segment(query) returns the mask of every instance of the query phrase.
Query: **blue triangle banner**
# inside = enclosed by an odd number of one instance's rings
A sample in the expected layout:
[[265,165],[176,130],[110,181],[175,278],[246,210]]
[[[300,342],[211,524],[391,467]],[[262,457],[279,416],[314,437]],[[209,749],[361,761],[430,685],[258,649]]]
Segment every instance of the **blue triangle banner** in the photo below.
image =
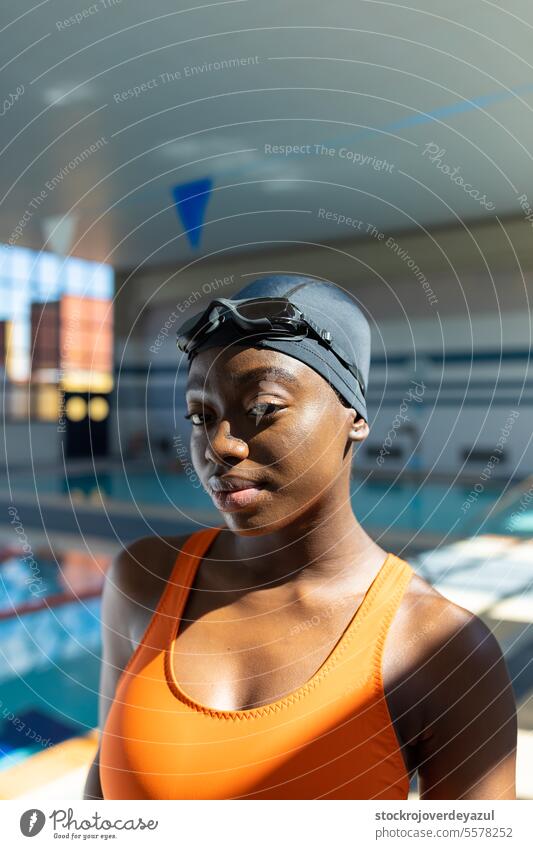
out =
[[199,245],[205,212],[213,187],[213,181],[210,177],[172,186],[172,191],[176,206],[176,210],[186,232],[191,246],[195,248]]

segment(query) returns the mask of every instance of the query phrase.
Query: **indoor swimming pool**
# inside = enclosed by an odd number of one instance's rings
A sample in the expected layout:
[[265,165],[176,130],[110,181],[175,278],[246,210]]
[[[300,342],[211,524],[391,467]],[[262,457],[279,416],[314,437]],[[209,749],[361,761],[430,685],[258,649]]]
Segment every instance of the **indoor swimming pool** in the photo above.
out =
[[109,557],[91,557],[81,551],[66,550],[57,563],[46,549],[26,552],[4,546],[0,552],[0,774],[34,754],[40,753],[65,741],[87,733],[96,726],[100,659],[100,595],[104,572],[109,564]]
[[[32,786],[34,792],[81,795],[85,773],[95,753],[101,649],[100,614],[102,582],[111,559],[108,555],[94,555],[80,548],[65,549],[57,560],[46,546],[26,554],[12,546],[12,539],[3,535],[0,544],[0,798],[19,798],[21,788]],[[533,488],[527,480],[498,498],[498,491],[477,492],[472,486],[420,485],[413,482],[391,483],[370,481],[352,484],[352,500],[358,516],[367,527],[438,530],[445,543],[432,554],[416,561],[418,570],[448,594],[458,593],[458,601],[471,607],[497,603],[502,596],[508,608],[504,618],[515,618],[529,600],[526,590],[529,568],[514,544],[533,535]],[[127,476],[123,473],[82,474],[39,480],[39,487],[50,495],[94,502],[96,493],[101,492],[108,509],[135,499],[139,506],[164,507],[174,502],[184,509],[208,511],[218,523],[219,519],[204,491],[176,475],[135,472]],[[493,566],[493,595],[478,599],[473,589],[490,578],[486,557],[496,544],[502,551]],[[504,538],[509,541],[504,563],[503,552]],[[498,534],[493,538],[479,535]]]
[[[360,522],[370,531],[442,534],[454,537],[475,533],[480,522],[488,510],[498,511],[500,496],[507,498],[510,487],[493,483],[482,487],[464,483],[402,481],[369,479],[362,478],[351,484],[351,498],[354,511]],[[45,503],[47,496],[62,497],[71,504],[106,508],[110,512],[133,508],[142,514],[143,510],[160,511],[162,515],[178,515],[181,523],[200,521],[219,521],[220,515],[195,476],[154,470],[128,472],[125,468],[109,471],[61,475],[51,475],[37,470],[34,475],[18,476],[16,483],[16,492],[25,495],[38,492],[39,500]],[[520,520],[514,530],[520,534]]]

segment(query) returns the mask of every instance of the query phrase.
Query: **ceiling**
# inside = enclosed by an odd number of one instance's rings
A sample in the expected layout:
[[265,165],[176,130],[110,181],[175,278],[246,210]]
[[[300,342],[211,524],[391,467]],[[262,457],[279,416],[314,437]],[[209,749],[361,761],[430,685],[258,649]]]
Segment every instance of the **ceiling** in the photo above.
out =
[[[416,0],[404,4],[382,0],[334,0],[321,4],[304,0],[230,0],[226,2],[113,0],[46,0],[35,5],[25,0],[3,6],[0,23],[4,59],[3,91],[8,93],[2,109],[0,240],[39,249],[57,245],[59,232],[73,254],[127,268],[187,262],[196,256],[367,236],[495,216],[525,215],[533,203],[533,71],[532,67],[533,5],[529,0],[509,0],[504,4],[482,0]],[[173,185],[204,179],[213,180],[200,229],[187,234],[174,206]]]

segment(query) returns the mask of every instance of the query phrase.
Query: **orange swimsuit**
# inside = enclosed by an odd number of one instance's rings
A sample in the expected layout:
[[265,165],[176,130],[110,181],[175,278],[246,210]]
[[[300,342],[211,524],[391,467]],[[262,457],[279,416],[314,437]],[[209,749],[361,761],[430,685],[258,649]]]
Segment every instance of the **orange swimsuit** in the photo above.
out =
[[322,665],[307,683],[275,702],[256,708],[240,710],[212,709],[188,697],[174,677],[172,659],[176,633],[196,571],[220,528],[211,528],[192,533],[181,550],[154,614],[140,642],[120,677],[101,737],[100,754],[100,776],[104,799],[407,799],[409,780],[385,698],[382,677],[382,654],[387,633],[414,570],[407,562],[389,553],[352,620]]

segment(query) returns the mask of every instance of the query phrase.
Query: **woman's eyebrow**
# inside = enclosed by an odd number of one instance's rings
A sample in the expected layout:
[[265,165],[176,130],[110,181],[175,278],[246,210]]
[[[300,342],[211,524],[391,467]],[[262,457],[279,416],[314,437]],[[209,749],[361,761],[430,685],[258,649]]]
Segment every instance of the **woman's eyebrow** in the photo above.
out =
[[274,366],[270,367],[260,366],[238,374],[232,375],[232,379],[235,385],[239,387],[251,382],[256,382],[260,380],[267,380],[285,382],[291,385],[297,385],[299,382],[297,378],[291,371],[279,366]]
[[[240,387],[253,381],[258,381],[262,379],[285,382],[291,385],[298,385],[299,382],[297,378],[291,371],[279,366],[265,367],[267,366],[260,366],[231,376],[235,386]],[[205,380],[200,377],[191,379],[186,388],[186,392],[205,387]]]

